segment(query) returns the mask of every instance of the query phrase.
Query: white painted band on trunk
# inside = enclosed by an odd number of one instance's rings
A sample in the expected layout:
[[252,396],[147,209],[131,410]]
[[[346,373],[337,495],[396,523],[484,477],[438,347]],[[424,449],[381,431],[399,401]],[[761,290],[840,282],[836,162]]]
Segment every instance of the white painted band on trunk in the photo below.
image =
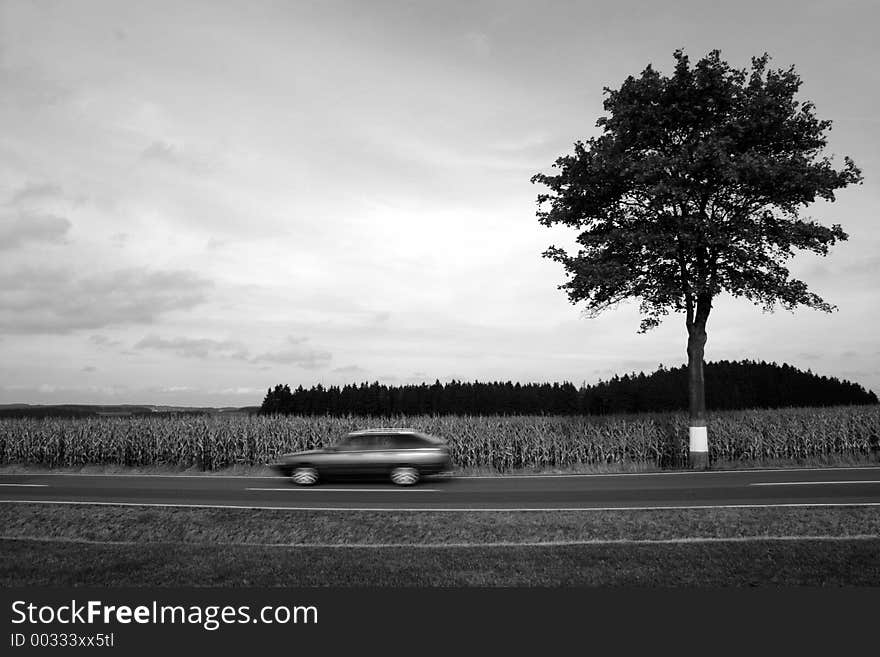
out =
[[691,426],[689,429],[689,448],[691,453],[696,452],[708,453],[708,443],[707,428],[704,426],[697,427]]

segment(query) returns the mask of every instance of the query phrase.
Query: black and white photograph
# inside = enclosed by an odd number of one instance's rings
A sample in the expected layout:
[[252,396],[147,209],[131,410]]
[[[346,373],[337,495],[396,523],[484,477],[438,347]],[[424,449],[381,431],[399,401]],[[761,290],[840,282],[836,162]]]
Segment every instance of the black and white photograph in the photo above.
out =
[[141,640],[173,650],[169,627],[222,644],[224,633],[274,647],[319,631],[345,636],[345,613],[363,621],[348,639],[382,634],[385,650],[414,648],[394,639],[398,612],[424,642],[463,642],[432,609],[444,595],[502,615],[557,623],[583,599],[601,609],[598,592],[839,592],[880,592],[880,227],[880,50],[876,35],[880,6],[874,1],[412,0],[0,0],[0,581],[8,654],[67,645],[132,655]]

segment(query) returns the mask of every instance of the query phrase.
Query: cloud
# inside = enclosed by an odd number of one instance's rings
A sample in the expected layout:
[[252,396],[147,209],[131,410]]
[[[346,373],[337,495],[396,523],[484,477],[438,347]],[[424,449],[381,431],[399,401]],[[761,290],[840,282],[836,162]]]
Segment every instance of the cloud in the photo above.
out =
[[251,362],[257,363],[264,362],[276,364],[296,365],[306,369],[315,369],[326,366],[332,359],[332,354],[326,350],[316,349],[306,345],[307,338],[297,338],[290,336],[287,342],[294,347],[272,352],[265,352],[252,358]]
[[150,324],[168,312],[190,310],[206,301],[208,290],[213,286],[210,281],[191,271],[152,271],[141,268],[134,268],[112,271],[86,277],[77,277],[73,272],[59,269],[43,269],[27,268],[9,273],[0,273],[0,329],[15,333],[36,333],[63,334],[82,329],[97,329],[113,325],[136,324]]
[[133,348],[142,350],[149,349],[168,352],[184,358],[225,358],[257,364],[264,363],[274,364],[297,365],[306,369],[315,369],[327,365],[332,358],[332,354],[328,351],[314,348],[306,345],[308,338],[288,337],[285,346],[276,351],[271,351],[252,356],[246,345],[237,340],[218,340],[207,338],[194,338],[186,337],[164,338],[154,335],[149,335],[140,340]]
[[66,201],[70,200],[59,185],[46,182],[32,182],[24,185],[16,190],[3,205],[9,209],[0,215],[0,251],[14,249],[25,243],[63,243],[72,225],[70,221],[66,218],[40,207],[48,204],[57,205],[57,201]]
[[248,387],[234,387],[230,388],[226,388],[216,389],[208,391],[211,394],[239,396],[245,395],[249,396],[260,395],[264,394],[264,388]]
[[154,160],[170,164],[179,164],[181,160],[179,153],[175,147],[165,142],[159,141],[155,141],[141,153],[141,157],[146,160]]
[[110,347],[121,345],[121,341],[112,339],[104,335],[95,334],[89,337],[89,342],[98,346],[105,347],[103,346]]
[[14,206],[23,205],[35,200],[41,200],[63,198],[64,194],[60,186],[49,183],[28,183],[14,193],[7,204]]
[[532,133],[521,136],[508,136],[491,144],[490,148],[499,152],[507,154],[528,153],[542,154],[547,149],[550,139],[546,133]]
[[167,351],[186,358],[196,358],[205,359],[211,357],[220,357],[244,360],[248,359],[248,352],[245,346],[238,341],[180,337],[167,339],[152,335],[144,338],[134,345],[134,349],[152,349],[162,351]]
[[192,154],[172,144],[162,141],[155,141],[141,152],[141,159],[147,162],[155,162],[170,166],[183,168],[195,173],[204,173],[211,168],[208,160],[204,157],[193,157]]
[[21,212],[14,216],[5,216],[0,219],[0,250],[10,250],[18,247],[27,242],[63,243],[72,223],[65,218],[50,214],[41,214],[26,212]]
[[0,66],[0,88],[4,88],[4,93],[0,95],[0,105],[14,106],[20,109],[29,110],[60,104],[72,96],[72,90],[49,79],[36,67],[27,67],[13,68]]
[[84,366],[81,371],[90,373],[98,371],[97,370],[97,368],[93,366]]
[[491,43],[489,37],[485,32],[477,31],[471,31],[464,34],[464,39],[468,46],[477,54],[481,56],[484,56],[489,54],[491,50]]
[[876,272],[880,269],[880,256],[876,255],[873,255],[856,259],[843,266],[843,272],[858,275],[867,275],[876,276]]
[[[12,384],[8,385],[0,385],[0,392],[9,393],[20,399],[33,399],[38,403],[75,403],[85,395],[84,403],[91,403],[95,397],[119,397],[128,393],[129,389],[125,386],[116,385],[100,386],[92,385],[71,387],[45,383],[25,385]],[[55,399],[41,399],[47,395],[51,395]],[[113,403],[120,403],[115,398]]]
[[357,365],[347,365],[349,366],[337,367],[332,370],[333,373],[358,375],[362,374],[366,374],[370,371]]

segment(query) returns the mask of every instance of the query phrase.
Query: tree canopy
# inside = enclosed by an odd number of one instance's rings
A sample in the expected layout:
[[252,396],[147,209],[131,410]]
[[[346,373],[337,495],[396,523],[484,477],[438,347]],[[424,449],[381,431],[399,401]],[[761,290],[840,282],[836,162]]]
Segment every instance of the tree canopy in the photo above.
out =
[[[632,372],[590,385],[576,386],[569,382],[557,383],[472,382],[452,381],[444,383],[390,386],[376,382],[325,387],[319,384],[309,388],[278,385],[267,390],[260,412],[270,414],[356,416],[435,415],[598,415],[684,410],[688,405],[688,383],[686,367],[666,368],[662,366],[650,374]],[[707,363],[707,398],[709,408],[716,410],[869,404],[877,404],[877,396],[856,383],[802,371],[790,365],[750,361],[734,362]]]
[[641,332],[656,326],[668,312],[684,312],[689,327],[704,325],[716,296],[723,291],[772,309],[778,305],[788,309],[801,305],[828,311],[834,308],[789,273],[786,263],[798,249],[826,255],[830,246],[848,237],[839,224],[827,227],[799,214],[818,198],[834,202],[836,190],[861,181],[861,172],[848,157],[839,169],[822,153],[831,121],[817,119],[813,103],[795,99],[802,81],[794,69],[768,69],[769,55],[752,58],[750,71],[731,68],[715,50],[692,66],[687,54],[676,50],[674,72],[667,78],[649,65],[638,77],[629,76],[617,90],[605,88],[604,110],[608,113],[596,122],[601,135],[574,144],[574,153],[557,158],[553,174],[537,173],[531,181],[548,186],[549,192],[538,195],[538,219],[547,226],[559,224],[577,229],[579,249],[574,255],[552,245],[543,255],[563,264],[569,278],[562,288],[573,303],[583,302],[592,316],[631,297],[641,300]]

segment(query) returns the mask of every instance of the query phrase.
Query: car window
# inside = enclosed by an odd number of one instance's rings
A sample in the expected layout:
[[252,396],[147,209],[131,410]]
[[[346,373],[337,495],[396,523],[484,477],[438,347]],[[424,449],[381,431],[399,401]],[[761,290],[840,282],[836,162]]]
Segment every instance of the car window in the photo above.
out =
[[346,451],[364,449],[364,436],[346,436],[336,443],[335,447],[340,450]]
[[380,434],[363,434],[344,438],[337,446],[338,449],[346,451],[371,450],[377,450],[388,449],[392,447],[391,439],[389,436]]
[[380,450],[386,450],[395,448],[393,436],[388,434],[375,434],[365,437],[367,446],[365,449]]
[[402,449],[414,449],[428,446],[426,442],[421,439],[417,436],[410,434],[401,434],[393,436],[392,440],[395,448]]
[[403,449],[414,449],[434,446],[432,442],[427,439],[415,434],[372,434],[368,433],[345,437],[336,444],[337,449],[345,451]]

